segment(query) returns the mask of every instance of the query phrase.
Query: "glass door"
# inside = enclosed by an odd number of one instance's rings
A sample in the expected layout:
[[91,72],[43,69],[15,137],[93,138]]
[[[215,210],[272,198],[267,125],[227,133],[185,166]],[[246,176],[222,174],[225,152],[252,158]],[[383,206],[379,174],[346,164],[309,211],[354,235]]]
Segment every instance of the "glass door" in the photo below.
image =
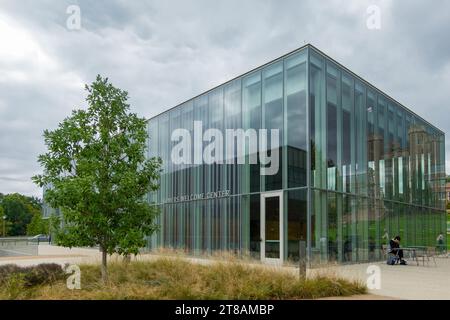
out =
[[283,192],[270,192],[261,194],[261,259],[263,262],[281,264],[283,260]]

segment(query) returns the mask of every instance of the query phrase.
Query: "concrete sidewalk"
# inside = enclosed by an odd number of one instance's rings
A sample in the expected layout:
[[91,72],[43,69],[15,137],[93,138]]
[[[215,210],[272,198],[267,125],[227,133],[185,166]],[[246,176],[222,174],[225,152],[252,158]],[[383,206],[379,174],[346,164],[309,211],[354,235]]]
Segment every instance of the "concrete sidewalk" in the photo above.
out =
[[99,250],[86,248],[72,248],[72,249],[60,247],[44,244],[40,244],[38,248],[38,256],[32,256],[6,257],[0,257],[0,265],[11,264],[16,264],[20,266],[29,266],[44,263],[57,263],[63,265],[67,263],[72,264],[95,263],[100,261],[101,257]]
[[423,266],[422,263],[418,266],[414,263],[405,266],[401,265],[390,266],[385,263],[359,264],[334,267],[330,268],[329,271],[345,278],[355,280],[359,280],[365,283],[370,275],[367,272],[369,266],[374,265],[379,266],[381,273],[381,285],[379,290],[369,290],[370,295],[371,294],[403,299],[450,300],[450,258],[436,257],[436,267],[432,260]]

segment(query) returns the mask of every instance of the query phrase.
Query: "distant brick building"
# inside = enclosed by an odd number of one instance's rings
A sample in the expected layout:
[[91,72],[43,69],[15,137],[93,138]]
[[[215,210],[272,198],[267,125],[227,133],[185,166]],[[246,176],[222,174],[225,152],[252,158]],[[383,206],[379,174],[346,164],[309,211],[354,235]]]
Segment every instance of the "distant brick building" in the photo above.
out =
[[450,201],[450,182],[448,182],[447,181],[445,191],[446,195],[446,199],[449,203]]

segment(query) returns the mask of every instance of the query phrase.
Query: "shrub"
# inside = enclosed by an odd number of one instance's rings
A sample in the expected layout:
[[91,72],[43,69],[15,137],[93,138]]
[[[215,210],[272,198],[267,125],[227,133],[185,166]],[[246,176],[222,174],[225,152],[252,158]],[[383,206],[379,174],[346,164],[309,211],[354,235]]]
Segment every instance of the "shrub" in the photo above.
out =
[[19,277],[23,277],[23,286],[27,287],[31,287],[43,284],[50,284],[54,283],[59,280],[64,279],[65,275],[63,268],[57,264],[42,264],[34,266],[26,267],[22,267],[12,264],[0,266],[0,285],[6,285],[11,279]]
[[[0,267],[0,277],[6,273],[14,276],[7,278],[8,289],[0,282],[0,299],[55,299],[213,299],[230,299],[249,300],[272,299],[311,299],[334,296],[344,296],[367,293],[367,289],[363,283],[356,281],[351,281],[331,275],[318,275],[304,279],[288,270],[238,262],[213,262],[205,265],[180,259],[167,258],[148,261],[136,261],[128,263],[115,262],[110,265],[109,281],[106,285],[100,279],[101,269],[100,265],[81,265],[81,290],[69,290],[62,279],[51,283],[59,274],[64,275],[60,266],[41,265],[33,268],[26,279],[22,270],[27,268],[20,268],[16,266],[8,266]],[[43,282],[48,282],[41,285],[35,285]],[[24,277],[21,282],[20,276]]]
[[27,291],[25,290],[24,289],[25,285],[24,274],[20,273],[13,273],[8,276],[8,277],[4,283],[2,285],[4,293],[5,292],[8,299],[16,299],[20,297],[22,293]]

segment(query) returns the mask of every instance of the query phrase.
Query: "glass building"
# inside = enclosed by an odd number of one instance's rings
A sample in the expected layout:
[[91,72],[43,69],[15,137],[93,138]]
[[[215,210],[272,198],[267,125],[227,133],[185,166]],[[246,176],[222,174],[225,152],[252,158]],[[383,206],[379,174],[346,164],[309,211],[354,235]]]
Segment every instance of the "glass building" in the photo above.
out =
[[[301,242],[306,243],[306,254],[311,265],[330,262],[347,263],[384,260],[382,246],[396,235],[401,235],[402,245],[435,247],[437,237],[441,232],[446,238],[445,185],[445,138],[443,132],[312,46],[307,45],[187,101],[153,118],[148,121],[149,157],[160,156],[163,164],[159,191],[149,194],[149,201],[159,206],[161,211],[158,221],[161,229],[149,239],[149,248],[162,247],[180,249],[195,255],[211,254],[217,251],[228,251],[272,262],[286,262],[299,260]],[[231,162],[197,163],[174,163],[172,156],[173,149],[179,141],[171,139],[174,130],[182,128],[194,136],[196,121],[201,121],[203,130],[217,129],[224,133],[226,129],[278,129],[280,142],[277,148],[268,147],[272,156],[278,151],[279,168],[275,175],[262,175],[260,169],[265,166],[259,156],[262,150],[244,142],[246,163],[238,163],[235,149]],[[199,140],[204,149],[210,142]],[[248,161],[252,157],[259,159],[255,164]],[[194,154],[195,142],[188,144]]]

